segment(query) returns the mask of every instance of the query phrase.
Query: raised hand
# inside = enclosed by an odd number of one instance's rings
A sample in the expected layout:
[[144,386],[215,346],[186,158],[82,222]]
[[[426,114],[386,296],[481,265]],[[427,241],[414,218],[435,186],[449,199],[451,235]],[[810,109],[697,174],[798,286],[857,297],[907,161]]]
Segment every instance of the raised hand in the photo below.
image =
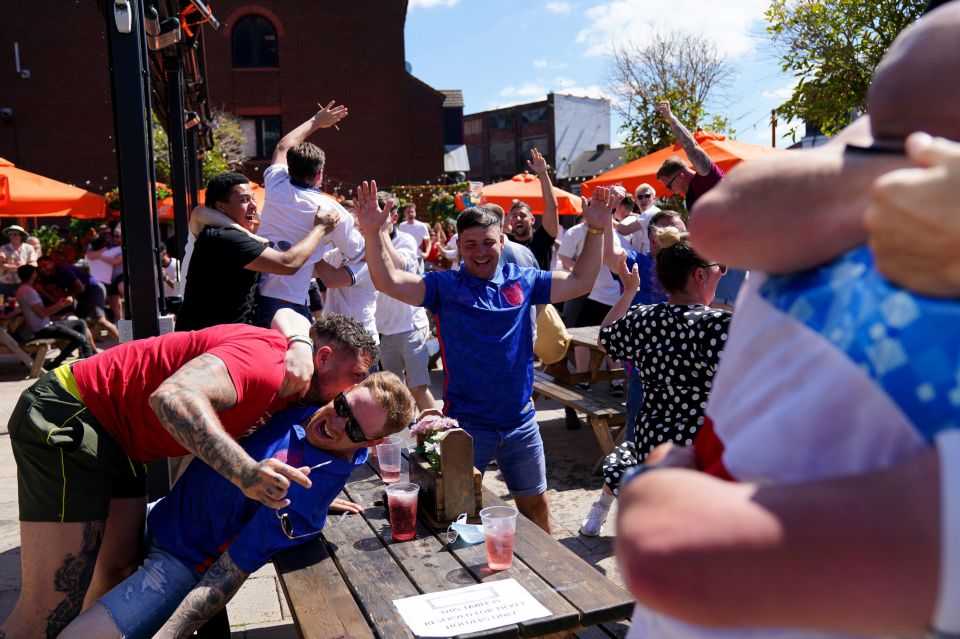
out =
[[[335,101],[331,100],[327,105],[322,107],[314,116],[314,120],[319,128],[326,128],[334,125],[348,115],[348,109],[343,105],[335,105]],[[321,106],[319,102],[317,106]]]
[[365,181],[358,187],[356,212],[357,218],[357,225],[363,235],[377,234],[388,220],[392,209],[392,199],[388,204],[387,211],[382,210],[378,204],[377,193],[377,185],[375,181]]
[[538,176],[546,174],[548,167],[547,162],[537,148],[531,148],[531,159],[527,161],[527,166]]
[[294,468],[274,458],[269,458],[259,462],[255,462],[240,475],[241,489],[245,496],[271,508],[279,509],[289,505],[290,500],[285,498],[290,486],[291,480],[307,488],[312,485],[307,475],[309,468]]
[[618,275],[623,285],[625,292],[635,293],[640,288],[640,278],[638,270],[638,265],[635,263],[631,268],[627,268],[626,261],[626,254],[624,253],[618,269]]
[[666,100],[662,100],[657,103],[656,108],[657,110],[663,118],[669,120],[672,114],[671,111],[670,102]]
[[589,201],[585,198],[581,196],[583,212],[583,216],[588,226],[592,228],[606,228],[610,226],[612,217],[611,210],[615,204],[613,196],[610,189],[603,186],[595,188]]

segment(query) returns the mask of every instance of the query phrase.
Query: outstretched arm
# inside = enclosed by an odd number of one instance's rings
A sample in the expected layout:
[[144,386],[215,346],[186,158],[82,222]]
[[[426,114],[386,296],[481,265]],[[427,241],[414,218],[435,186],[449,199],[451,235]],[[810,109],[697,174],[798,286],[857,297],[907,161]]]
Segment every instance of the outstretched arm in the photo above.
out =
[[[722,481],[697,471],[663,469],[646,473],[620,489],[616,552],[627,587],[645,605],[695,624],[718,626],[775,626],[815,628],[859,635],[925,636],[937,596],[940,540],[937,450],[930,449],[880,472],[793,485],[759,485]],[[690,588],[711,596],[690,596]]]
[[867,117],[863,117],[836,136],[826,146],[765,157],[762,161],[744,162],[730,171],[722,181],[697,201],[690,222],[691,241],[700,255],[735,268],[757,269],[772,273],[789,273],[820,265],[865,242],[863,215],[869,203],[870,187],[880,174],[909,165],[903,156],[882,154],[844,154],[846,143],[868,145],[872,143]]
[[248,497],[272,508],[282,508],[290,503],[285,497],[291,480],[309,488],[311,483],[304,472],[272,458],[258,462],[253,460],[223,428],[217,412],[234,407],[238,400],[236,389],[227,367],[221,359],[211,354],[203,354],[187,363],[162,383],[150,396],[149,403],[161,424],[174,439],[239,488]]
[[[627,269],[625,255],[617,266],[616,273],[620,278],[623,285],[623,290],[618,300],[611,308],[602,321],[601,327],[609,325],[624,317],[631,307],[633,299],[639,288],[640,280],[637,263],[633,265],[632,269]],[[606,351],[598,336],[598,346],[602,351]]]
[[702,149],[693,136],[679,120],[672,114],[669,101],[659,101],[656,109],[667,122],[674,134],[677,141],[693,165],[696,172],[702,175],[710,174],[713,163],[706,152]]
[[186,596],[171,617],[156,635],[154,639],[180,639],[192,636],[196,630],[226,606],[229,601],[236,593],[249,575],[239,569],[230,557],[228,550],[209,568],[202,578]]
[[541,223],[544,229],[552,238],[556,238],[558,234],[559,220],[557,200],[548,172],[547,162],[537,148],[531,148],[531,159],[527,161],[528,166],[538,177],[541,187],[544,204],[544,210]]
[[346,106],[340,105],[335,105],[335,101],[331,100],[328,104],[309,119],[282,137],[276,146],[270,164],[286,164],[286,154],[288,150],[303,142],[312,134],[321,128],[326,128],[334,125],[349,114]]
[[572,299],[588,293],[592,289],[599,272],[603,249],[601,236],[606,232],[610,232],[611,218],[611,209],[619,202],[607,187],[596,187],[589,202],[582,197],[584,222],[589,227],[584,240],[583,248],[571,272],[554,271],[552,275],[551,292],[551,303]]
[[375,181],[368,182],[364,181],[357,190],[357,223],[366,243],[367,264],[371,279],[378,290],[409,305],[418,306],[423,303],[426,291],[422,276],[396,269],[390,254],[386,249],[382,230],[390,218],[394,204],[393,200],[388,200],[386,212],[381,209],[377,201],[377,186]]
[[280,251],[268,247],[256,258],[244,267],[249,270],[284,275],[291,275],[297,272],[313,254],[321,239],[326,235],[332,232],[339,222],[339,214],[335,211],[324,212],[319,206],[315,214],[314,225],[305,237],[286,251]]

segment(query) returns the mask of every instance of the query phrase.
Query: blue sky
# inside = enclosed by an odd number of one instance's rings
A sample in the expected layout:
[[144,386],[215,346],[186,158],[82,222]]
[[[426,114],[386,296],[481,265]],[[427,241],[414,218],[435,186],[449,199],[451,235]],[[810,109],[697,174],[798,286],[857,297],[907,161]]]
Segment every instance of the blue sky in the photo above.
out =
[[[407,60],[416,76],[437,89],[463,89],[466,113],[542,99],[549,91],[608,98],[609,52],[612,43],[624,38],[641,41],[656,29],[695,31],[714,40],[737,71],[733,84],[711,108],[729,117],[739,141],[770,145],[769,111],[788,97],[795,80],[781,71],[762,18],[770,0],[583,0],[410,0],[405,35]],[[619,121],[615,114],[611,128],[614,145],[620,140]],[[780,137],[787,128],[782,120],[778,126],[778,146],[790,144]]]

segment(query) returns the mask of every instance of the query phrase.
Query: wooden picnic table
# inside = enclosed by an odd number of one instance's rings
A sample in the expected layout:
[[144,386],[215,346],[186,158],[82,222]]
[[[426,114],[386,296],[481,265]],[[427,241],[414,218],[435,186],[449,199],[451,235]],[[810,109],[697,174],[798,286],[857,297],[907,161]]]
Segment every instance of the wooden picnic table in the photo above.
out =
[[8,352],[14,355],[29,368],[29,378],[38,378],[43,372],[43,364],[50,349],[65,342],[51,338],[37,338],[22,344],[15,339],[11,333],[24,319],[23,315],[18,311],[0,314],[0,352]]
[[[320,538],[276,556],[274,563],[300,636],[309,639],[345,635],[358,639],[414,637],[392,602],[396,599],[448,590],[513,577],[551,612],[550,616],[462,636],[471,638],[564,637],[587,627],[590,638],[608,638],[613,635],[602,625],[630,617],[635,601],[630,595],[526,518],[518,515],[514,563],[509,569],[495,573],[487,568],[484,544],[445,543],[445,531],[429,527],[423,517],[418,517],[416,539],[405,542],[392,542],[383,483],[371,465],[357,469],[341,495],[363,506],[363,515],[350,515],[337,525],[337,517],[331,516]],[[484,507],[504,503],[493,493],[483,489]]]
[[569,373],[563,374],[559,371],[550,371],[565,383],[594,382],[605,380],[622,379],[625,375],[623,368],[600,371],[606,354],[598,347],[597,342],[600,326],[584,327],[568,328],[567,332],[572,336],[568,355],[572,357],[574,347],[582,347],[590,350],[590,360],[588,370],[582,373]]

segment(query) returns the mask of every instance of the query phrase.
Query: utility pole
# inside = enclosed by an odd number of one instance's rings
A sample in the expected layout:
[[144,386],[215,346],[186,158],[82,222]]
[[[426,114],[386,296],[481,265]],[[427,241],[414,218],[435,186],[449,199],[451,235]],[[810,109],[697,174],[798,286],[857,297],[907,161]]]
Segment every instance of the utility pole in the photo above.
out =
[[771,124],[772,130],[771,132],[772,136],[771,146],[776,149],[776,131],[777,123],[776,110],[772,108],[771,113]]

